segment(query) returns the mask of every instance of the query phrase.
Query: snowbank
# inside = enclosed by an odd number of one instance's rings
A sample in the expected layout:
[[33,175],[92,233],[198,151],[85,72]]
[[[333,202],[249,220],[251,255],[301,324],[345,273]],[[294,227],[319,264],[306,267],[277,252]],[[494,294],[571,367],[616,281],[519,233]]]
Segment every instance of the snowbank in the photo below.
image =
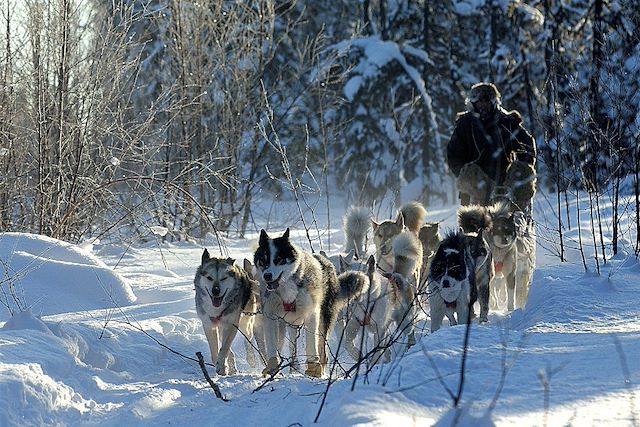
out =
[[[137,299],[127,281],[86,250],[74,245],[44,236],[19,233],[1,233],[0,238],[0,274],[2,274],[2,302],[14,307],[14,296],[37,315],[46,315],[114,307],[129,305]],[[10,314],[5,308],[0,315],[0,321],[6,321]]]

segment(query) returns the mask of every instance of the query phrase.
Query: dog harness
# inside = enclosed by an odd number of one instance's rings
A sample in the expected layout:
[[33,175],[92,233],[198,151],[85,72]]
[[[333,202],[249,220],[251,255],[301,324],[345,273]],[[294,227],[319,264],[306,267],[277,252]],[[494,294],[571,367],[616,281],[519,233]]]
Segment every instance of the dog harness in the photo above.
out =
[[365,315],[363,320],[360,320],[357,316],[356,319],[362,328],[363,327],[371,324],[371,318],[373,310],[375,306],[375,300],[370,310],[366,311],[365,310]]
[[283,310],[286,312],[296,312],[296,301],[294,300],[293,302],[289,303],[287,303],[283,302]]

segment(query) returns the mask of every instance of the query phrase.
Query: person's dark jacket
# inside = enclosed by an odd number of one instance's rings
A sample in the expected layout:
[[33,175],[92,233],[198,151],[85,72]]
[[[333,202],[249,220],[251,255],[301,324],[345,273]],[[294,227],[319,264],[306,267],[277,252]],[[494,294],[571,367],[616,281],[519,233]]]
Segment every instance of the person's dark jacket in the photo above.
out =
[[502,185],[509,162],[514,159],[521,160],[535,166],[536,150],[533,137],[528,133],[522,125],[522,118],[517,111],[507,112],[499,108],[493,117],[485,123],[473,112],[462,113],[458,115],[453,133],[447,147],[447,160],[450,170],[457,177],[465,164],[474,162],[498,185]]

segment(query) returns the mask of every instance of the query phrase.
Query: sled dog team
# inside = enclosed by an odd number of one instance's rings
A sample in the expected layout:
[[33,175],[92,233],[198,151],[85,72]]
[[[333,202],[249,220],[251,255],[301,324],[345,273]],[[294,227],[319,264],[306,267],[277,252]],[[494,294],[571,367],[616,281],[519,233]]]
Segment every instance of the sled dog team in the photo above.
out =
[[[297,338],[304,335],[305,375],[321,378],[329,360],[328,340],[335,330],[336,339],[355,361],[367,357],[373,363],[390,360],[392,353],[403,352],[415,343],[415,322],[428,305],[432,332],[439,330],[445,315],[451,325],[469,323],[475,316],[473,304],[479,302],[479,323],[487,322],[489,307],[497,308],[506,291],[507,310],[524,306],[535,263],[535,235],[531,219],[504,200],[489,206],[471,205],[458,209],[458,229],[440,236],[437,223],[425,223],[426,210],[419,202],[411,202],[402,206],[395,219],[376,222],[365,208],[351,207],[343,219],[347,253],[328,256],[324,253],[312,254],[293,244],[288,229],[281,235],[272,238],[262,229],[252,263],[245,259],[242,266],[236,265],[235,260],[212,257],[205,248],[194,280],[196,311],[202,323],[216,370],[219,375],[236,373],[235,357],[231,345],[239,330],[245,345],[247,361],[252,367],[264,366],[263,375],[274,375],[286,366],[297,371]],[[376,253],[365,259],[365,243],[371,231]],[[291,359],[282,360],[281,355],[286,342]],[[362,346],[365,339],[370,345]]]

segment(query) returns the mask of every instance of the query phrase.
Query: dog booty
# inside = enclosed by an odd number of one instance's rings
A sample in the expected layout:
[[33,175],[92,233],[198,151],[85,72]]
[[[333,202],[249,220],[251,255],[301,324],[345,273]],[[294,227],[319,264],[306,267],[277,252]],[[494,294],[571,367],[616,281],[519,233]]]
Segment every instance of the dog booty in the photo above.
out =
[[279,365],[279,361],[278,357],[271,357],[268,362],[266,366],[263,370],[261,375],[266,376],[275,375],[278,371],[280,367]]
[[307,368],[305,374],[310,377],[317,378],[323,377],[322,376],[323,372],[323,368],[322,366],[319,362],[315,361],[308,361],[307,364]]

